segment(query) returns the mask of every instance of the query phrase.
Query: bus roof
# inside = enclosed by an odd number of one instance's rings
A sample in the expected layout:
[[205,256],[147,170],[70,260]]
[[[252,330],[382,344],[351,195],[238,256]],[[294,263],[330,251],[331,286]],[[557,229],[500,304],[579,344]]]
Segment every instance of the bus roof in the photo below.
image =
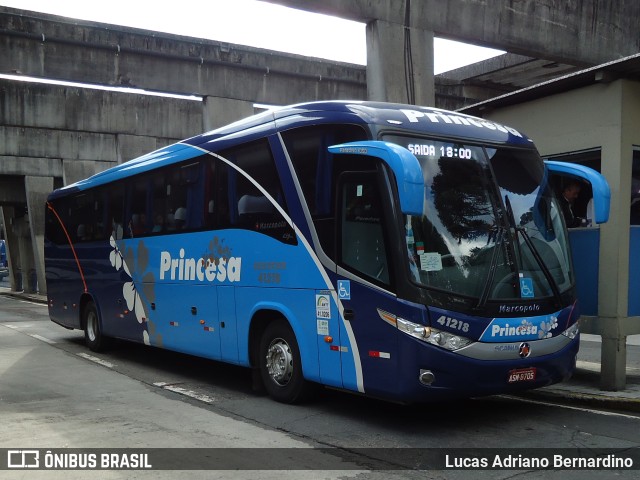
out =
[[383,102],[334,100],[303,103],[276,108],[200,135],[187,139],[182,142],[193,145],[201,145],[223,137],[275,121],[277,131],[289,128],[304,119],[325,123],[344,121],[347,117],[352,117],[353,123],[373,124],[382,127],[400,128],[414,131],[418,133],[461,138],[478,141],[505,144],[529,144],[530,140],[523,134],[512,128],[483,119],[460,113],[429,107]]
[[191,158],[207,151],[215,151],[228,145],[242,133],[254,131],[267,134],[295,127],[317,123],[338,123],[369,124],[379,131],[385,130],[453,138],[476,142],[521,146],[532,146],[531,140],[517,130],[494,122],[460,113],[428,107],[382,102],[336,100],[304,103],[274,108],[208,132],[189,138],[116,166],[53,192],[52,197],[62,196],[71,191],[82,190]]

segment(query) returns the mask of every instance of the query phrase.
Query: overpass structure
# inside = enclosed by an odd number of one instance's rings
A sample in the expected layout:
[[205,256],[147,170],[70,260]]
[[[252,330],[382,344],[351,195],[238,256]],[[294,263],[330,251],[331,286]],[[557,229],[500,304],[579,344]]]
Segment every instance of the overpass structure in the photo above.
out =
[[[445,102],[445,108],[455,107],[455,103],[470,98],[495,96],[595,65],[632,55],[640,51],[640,37],[636,31],[640,13],[640,3],[620,0],[582,0],[578,2],[559,2],[551,0],[446,0],[264,0],[272,3],[366,23],[367,37],[367,78],[369,99],[433,105],[434,94],[452,95],[455,102]],[[433,36],[504,50],[512,54],[484,65],[433,78]]]
[[[46,292],[43,262],[44,204],[47,194],[55,188],[71,183],[114,165],[187,137],[218,127],[255,113],[254,104],[288,104],[302,101],[338,98],[366,99],[366,74],[363,67],[205,40],[83,21],[0,7],[0,73],[19,75],[86,84],[92,88],[23,82],[0,78],[0,205],[9,255],[12,288]],[[149,93],[163,93],[183,95],[179,98],[144,95],[138,90],[108,91],[97,89],[104,86],[142,89]]]

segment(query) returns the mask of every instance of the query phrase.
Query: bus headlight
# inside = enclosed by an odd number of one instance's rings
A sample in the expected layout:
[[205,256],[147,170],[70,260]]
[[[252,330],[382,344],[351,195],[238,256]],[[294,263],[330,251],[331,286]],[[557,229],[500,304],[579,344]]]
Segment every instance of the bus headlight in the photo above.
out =
[[570,339],[574,339],[579,333],[579,328],[578,321],[571,326],[565,330],[562,334]]
[[466,346],[473,342],[471,339],[433,328],[411,322],[401,318],[397,317],[396,322],[397,328],[403,332],[411,336],[419,339],[423,341],[451,351],[457,350]]

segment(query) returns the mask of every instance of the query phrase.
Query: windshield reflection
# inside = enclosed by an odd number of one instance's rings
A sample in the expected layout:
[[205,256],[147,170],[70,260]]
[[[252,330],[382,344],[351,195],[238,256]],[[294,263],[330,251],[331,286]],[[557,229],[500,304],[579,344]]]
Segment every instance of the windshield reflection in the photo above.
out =
[[[384,139],[405,146],[416,155],[422,167],[427,192],[422,216],[404,215],[408,256],[414,281],[424,286],[479,299],[478,306],[491,299],[501,300],[548,297],[570,287],[572,282],[566,236],[555,197],[548,183],[543,163],[535,151],[503,148],[487,148],[459,143],[395,136]],[[506,212],[505,201],[509,203],[511,221]]]

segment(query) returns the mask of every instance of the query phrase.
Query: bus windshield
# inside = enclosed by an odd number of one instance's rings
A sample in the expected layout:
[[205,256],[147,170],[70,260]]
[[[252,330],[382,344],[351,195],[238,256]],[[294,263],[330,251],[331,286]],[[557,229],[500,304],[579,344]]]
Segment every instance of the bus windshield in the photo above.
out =
[[549,183],[543,163],[535,150],[500,147],[485,147],[452,141],[432,140],[393,135],[384,139],[403,146],[416,155],[421,165],[426,185],[426,197],[422,215],[403,215],[409,262],[414,282],[422,286],[476,299],[479,306],[490,300],[511,300],[536,299],[558,295],[573,285],[567,238],[557,201]]

